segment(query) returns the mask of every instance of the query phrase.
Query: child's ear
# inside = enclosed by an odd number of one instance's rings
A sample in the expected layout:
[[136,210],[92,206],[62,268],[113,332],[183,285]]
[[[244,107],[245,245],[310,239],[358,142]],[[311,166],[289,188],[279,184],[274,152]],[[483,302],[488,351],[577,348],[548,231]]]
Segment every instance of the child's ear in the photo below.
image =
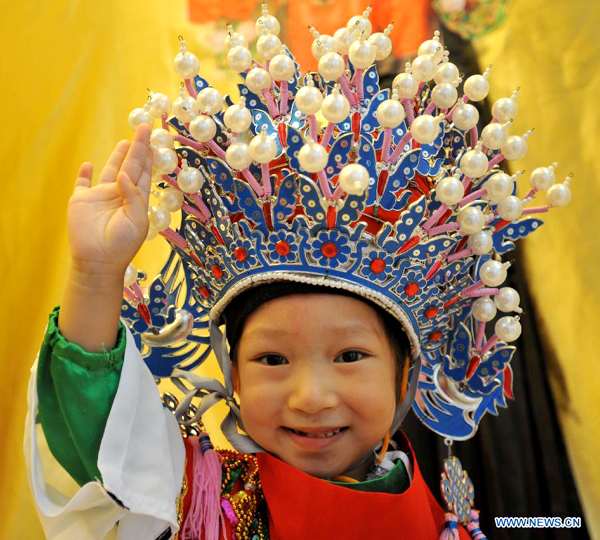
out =
[[239,372],[236,365],[234,364],[233,363],[231,367],[232,371],[232,378],[235,394],[236,392],[239,396],[240,383],[239,376]]
[[402,371],[400,389],[400,398],[399,402],[402,403],[407,393],[408,387],[408,377],[410,362],[410,358],[408,355],[405,359]]

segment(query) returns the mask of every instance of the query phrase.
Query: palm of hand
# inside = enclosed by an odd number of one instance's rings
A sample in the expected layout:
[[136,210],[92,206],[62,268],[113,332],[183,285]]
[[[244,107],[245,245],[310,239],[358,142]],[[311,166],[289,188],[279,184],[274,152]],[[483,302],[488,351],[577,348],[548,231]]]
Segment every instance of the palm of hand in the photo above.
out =
[[79,261],[98,265],[108,262],[122,268],[127,266],[145,239],[148,229],[147,211],[141,207],[137,212],[126,209],[116,183],[110,184],[99,184],[87,190],[74,193],[69,202],[67,217],[68,216],[69,239],[73,258]]
[[81,167],[74,191],[69,202],[67,215],[69,239],[72,259],[81,269],[91,273],[103,272],[122,273],[144,241],[148,230],[148,220],[147,216],[151,169],[151,154],[148,148],[150,132],[149,126],[140,126],[136,132],[133,142],[122,141],[116,147],[99,177],[98,185],[91,187],[92,166],[85,163]]

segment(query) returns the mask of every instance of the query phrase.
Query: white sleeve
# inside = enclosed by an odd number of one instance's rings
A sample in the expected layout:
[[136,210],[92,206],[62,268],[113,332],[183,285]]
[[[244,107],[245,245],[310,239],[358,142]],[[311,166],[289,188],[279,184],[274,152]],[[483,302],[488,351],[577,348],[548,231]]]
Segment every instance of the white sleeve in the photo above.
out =
[[181,490],[185,461],[185,452],[178,424],[173,414],[162,406],[159,392],[152,376],[141,357],[128,328],[124,362],[118,388],[100,445],[97,465],[104,483],[96,481],[85,484],[72,496],[66,495],[50,483],[44,472],[40,452],[44,451],[36,429],[38,399],[36,383],[37,359],[31,370],[28,392],[28,409],[24,442],[24,448],[30,484],[40,519],[47,538],[54,540],[74,540],[103,539],[112,529],[118,540],[155,540],[170,527],[172,535],[178,531],[176,502]]

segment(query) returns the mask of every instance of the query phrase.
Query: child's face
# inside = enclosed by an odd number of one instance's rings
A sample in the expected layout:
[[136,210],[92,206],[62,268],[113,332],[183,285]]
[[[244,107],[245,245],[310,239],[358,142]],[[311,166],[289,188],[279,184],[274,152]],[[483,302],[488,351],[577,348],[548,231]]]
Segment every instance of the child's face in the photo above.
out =
[[[348,471],[350,466],[362,458],[380,442],[391,427],[396,407],[395,380],[395,360],[387,336],[375,310],[366,303],[351,297],[332,294],[296,294],[269,301],[257,309],[247,318],[238,348],[237,367],[234,371],[234,385],[240,397],[242,419],[248,434],[261,446],[289,464],[313,476],[329,478]],[[306,434],[324,434],[342,428],[339,433],[322,437],[311,437]]]

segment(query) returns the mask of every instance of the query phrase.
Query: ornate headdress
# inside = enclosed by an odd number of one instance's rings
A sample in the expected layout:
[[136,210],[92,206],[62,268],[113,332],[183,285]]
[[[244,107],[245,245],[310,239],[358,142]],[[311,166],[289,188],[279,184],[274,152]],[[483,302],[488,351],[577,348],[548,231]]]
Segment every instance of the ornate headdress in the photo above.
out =
[[[264,9],[257,23],[259,61],[255,60],[244,38],[230,28],[226,40],[228,64],[243,77],[237,104],[198,76],[199,62],[182,41],[174,66],[183,81],[179,97],[172,103],[164,94],[152,93],[146,106],[130,113],[130,126],[162,119],[162,128],[153,131],[154,166],[162,189],[158,205],[150,208],[150,238],[158,232],[169,241],[173,251],[162,273],[143,291],[137,283],[138,273],[132,266],[127,272],[123,313],[154,376],[173,378],[186,395],[178,409],[191,423],[220,398],[232,408],[222,427],[229,440],[242,451],[256,449],[236,429],[240,413],[234,401],[226,343],[218,327],[223,310],[235,296],[261,283],[292,281],[351,291],[385,309],[401,323],[412,344],[414,411],[425,425],[450,441],[471,438],[485,412],[496,413],[512,397],[511,344],[521,333],[519,318],[519,294],[503,285],[509,263],[500,259],[518,241],[543,223],[530,215],[569,203],[569,182],[555,183],[555,164],[531,172],[531,189],[523,200],[515,195],[518,173],[512,176],[499,169],[500,162],[524,157],[529,135],[509,135],[508,129],[517,112],[516,93],[493,103],[493,121],[478,132],[479,111],[471,103],[487,98],[489,71],[466,79],[459,97],[460,74],[441,45],[438,33],[420,46],[417,58],[393,80],[392,91],[380,88],[375,63],[391,54],[390,27],[373,34],[367,11],[330,37],[313,32],[312,51],[319,63],[318,72],[303,74],[278,36],[280,23]],[[470,512],[456,496],[451,478],[462,480],[460,463],[447,461],[443,489],[461,522],[470,519]],[[225,375],[225,385],[193,375],[190,371],[205,360],[213,348]],[[546,192],[547,205],[524,208],[539,190]],[[181,212],[179,228],[170,228],[171,212]],[[188,411],[194,397],[202,397],[199,408]],[[488,330],[498,311],[506,313]],[[394,429],[405,412],[398,410]]]

